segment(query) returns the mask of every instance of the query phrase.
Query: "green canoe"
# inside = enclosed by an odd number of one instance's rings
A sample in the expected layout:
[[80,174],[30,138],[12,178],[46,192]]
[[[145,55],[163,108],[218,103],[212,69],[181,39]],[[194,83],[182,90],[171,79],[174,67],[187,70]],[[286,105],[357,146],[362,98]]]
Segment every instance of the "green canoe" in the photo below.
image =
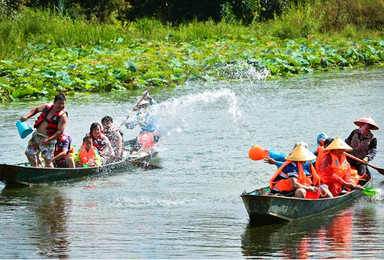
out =
[[157,153],[146,153],[136,156],[129,157],[123,160],[98,167],[78,168],[47,168],[31,167],[26,164],[9,165],[7,164],[0,164],[0,181],[7,185],[18,184],[26,185],[39,184],[45,184],[59,182],[64,182],[81,179],[88,176],[102,174],[107,174],[115,171],[132,169],[138,167],[147,168],[145,169],[159,168],[154,165],[147,162],[157,155]]
[[[272,195],[269,194],[269,186],[264,188],[258,189],[251,192],[242,192],[241,197],[247,210],[251,222],[255,225],[266,225],[278,222],[290,221],[296,219],[308,217],[322,213],[340,206],[364,194],[363,190],[355,190],[338,196],[333,198],[307,199],[301,198]],[[359,183],[363,187],[367,187],[371,181],[370,172],[366,181]]]

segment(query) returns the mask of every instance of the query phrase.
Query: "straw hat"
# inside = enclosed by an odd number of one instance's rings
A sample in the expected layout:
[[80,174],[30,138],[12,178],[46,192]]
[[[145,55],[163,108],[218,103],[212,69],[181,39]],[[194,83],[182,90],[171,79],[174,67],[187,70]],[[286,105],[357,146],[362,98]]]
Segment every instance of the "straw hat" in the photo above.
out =
[[354,124],[355,124],[360,127],[360,125],[366,123],[370,125],[370,129],[373,130],[379,130],[379,128],[372,118],[370,117],[372,116],[368,115],[366,116],[361,118],[355,121]]
[[337,137],[323,150],[337,150],[337,149],[349,151],[353,150],[352,148],[339,137]]
[[290,152],[285,158],[286,160],[295,161],[310,161],[316,159],[316,156],[310,151],[301,144],[300,144]]

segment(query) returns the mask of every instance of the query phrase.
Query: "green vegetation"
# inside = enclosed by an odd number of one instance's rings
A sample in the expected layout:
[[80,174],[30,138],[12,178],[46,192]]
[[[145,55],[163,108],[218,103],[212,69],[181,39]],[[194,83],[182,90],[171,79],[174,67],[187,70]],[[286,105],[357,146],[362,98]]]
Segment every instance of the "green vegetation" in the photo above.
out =
[[93,21],[81,16],[74,18],[54,11],[23,9],[11,18],[0,19],[0,100],[5,101],[21,98],[37,98],[43,95],[54,95],[58,92],[72,93],[85,92],[116,91],[130,89],[145,88],[151,85],[155,87],[174,87],[183,83],[187,80],[206,79],[227,79],[232,76],[224,71],[229,64],[233,67],[251,66],[259,70],[268,69],[273,77],[284,76],[318,71],[360,67],[370,65],[383,66],[384,62],[383,16],[384,8],[384,0],[356,0],[345,6],[345,0],[331,0],[323,2],[319,0],[302,5],[294,5],[271,20],[255,21],[246,25],[231,18],[229,10],[220,22],[196,20],[175,25],[151,18],[141,18],[129,23],[122,27],[120,21],[103,23]]

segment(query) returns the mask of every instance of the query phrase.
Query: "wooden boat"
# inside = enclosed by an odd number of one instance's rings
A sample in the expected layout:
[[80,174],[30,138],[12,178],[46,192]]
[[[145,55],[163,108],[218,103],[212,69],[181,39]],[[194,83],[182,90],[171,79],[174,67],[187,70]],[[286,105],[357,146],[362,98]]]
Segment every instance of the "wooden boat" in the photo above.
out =
[[120,161],[98,167],[78,168],[46,168],[30,167],[27,163],[15,164],[17,165],[0,164],[0,181],[7,185],[18,184],[24,185],[43,184],[59,182],[63,182],[80,179],[91,175],[106,174],[113,171],[129,169],[135,167],[140,167],[149,169],[160,168],[147,162],[156,156],[157,152],[153,153],[141,153],[127,158]]
[[[364,194],[362,190],[356,190],[331,198],[309,199],[271,195],[269,187],[258,189],[251,192],[242,192],[241,197],[249,215],[250,220],[253,225],[266,225],[279,222],[289,221],[301,218],[303,218],[319,214],[343,205]],[[369,185],[371,181],[371,174],[368,172],[368,178],[363,182],[358,183],[364,188]]]

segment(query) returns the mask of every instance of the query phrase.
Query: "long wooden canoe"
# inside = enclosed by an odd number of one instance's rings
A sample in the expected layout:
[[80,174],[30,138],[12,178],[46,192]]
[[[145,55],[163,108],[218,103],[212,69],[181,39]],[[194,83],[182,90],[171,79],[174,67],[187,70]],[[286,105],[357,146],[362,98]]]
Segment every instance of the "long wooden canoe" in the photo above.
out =
[[[264,187],[266,188],[257,189],[251,192],[244,191],[241,196],[247,210],[250,220],[253,225],[266,225],[279,222],[290,221],[296,219],[303,218],[319,214],[335,208],[352,200],[364,194],[362,190],[356,190],[331,198],[309,199],[271,195],[269,187]],[[365,182],[361,183],[362,187],[367,187],[371,181],[371,175],[369,174],[367,179]]]
[[132,169],[136,167],[153,168],[147,162],[156,156],[157,153],[145,153],[140,155],[129,157],[123,160],[98,167],[78,168],[43,168],[26,166],[29,164],[18,164],[16,165],[0,164],[0,181],[7,185],[18,184],[26,185],[39,184],[43,184],[59,182],[64,182],[81,179],[91,175],[106,174],[113,171]]

